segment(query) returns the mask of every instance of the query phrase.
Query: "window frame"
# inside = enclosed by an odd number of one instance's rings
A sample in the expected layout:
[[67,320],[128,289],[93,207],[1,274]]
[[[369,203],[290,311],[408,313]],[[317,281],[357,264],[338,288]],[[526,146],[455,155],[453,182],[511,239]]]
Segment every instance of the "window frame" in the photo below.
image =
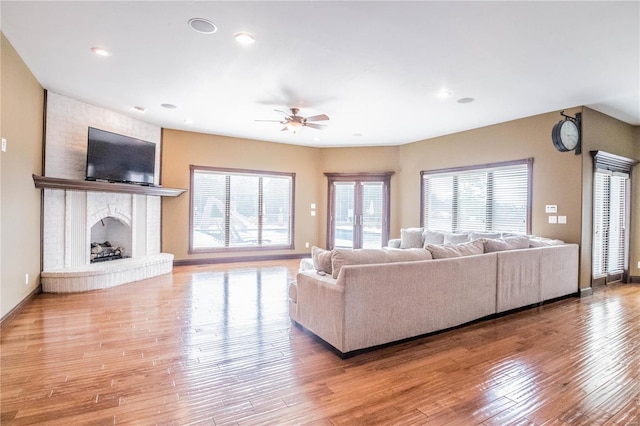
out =
[[[424,170],[420,172],[420,226],[425,228],[425,176],[431,175],[456,174],[464,174],[474,172],[480,172],[487,169],[504,168],[515,166],[526,165],[527,169],[527,189],[526,228],[526,234],[532,234],[532,197],[533,175],[533,157],[530,158],[500,162],[488,163],[477,165],[464,166],[429,170]],[[457,220],[452,217],[452,225]],[[490,205],[487,203],[487,210],[490,210]]]
[[[190,184],[189,215],[189,243],[188,254],[209,253],[238,252],[257,251],[288,250],[295,250],[295,181],[296,173],[292,172],[281,172],[249,169],[229,168],[206,166],[190,165]],[[207,172],[227,176],[236,175],[257,177],[260,179],[265,177],[270,178],[276,178],[289,177],[291,180],[290,196],[289,201],[290,205],[289,230],[290,240],[289,244],[271,245],[263,245],[260,243],[250,246],[228,246],[229,242],[229,236],[225,234],[225,247],[217,247],[195,248],[193,244],[194,220],[194,202],[195,198],[194,183],[194,177],[197,172]],[[262,214],[259,214],[258,225],[258,241],[262,242]],[[230,193],[227,191],[225,202],[226,207],[228,208]],[[263,205],[263,202],[259,202],[258,205]]]

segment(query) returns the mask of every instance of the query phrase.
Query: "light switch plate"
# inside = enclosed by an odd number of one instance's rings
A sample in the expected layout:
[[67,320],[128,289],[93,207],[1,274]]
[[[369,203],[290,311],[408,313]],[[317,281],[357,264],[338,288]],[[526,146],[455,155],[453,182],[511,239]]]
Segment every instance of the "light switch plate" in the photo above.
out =
[[2,152],[6,152],[7,146],[7,142],[5,138],[2,138],[1,141],[1,148]]
[[545,208],[545,212],[548,213],[557,213],[557,205],[546,205]]
[[548,223],[552,224],[556,224],[557,222],[557,216],[549,216],[548,219]]
[[566,224],[567,222],[567,217],[565,216],[558,216],[558,224]]

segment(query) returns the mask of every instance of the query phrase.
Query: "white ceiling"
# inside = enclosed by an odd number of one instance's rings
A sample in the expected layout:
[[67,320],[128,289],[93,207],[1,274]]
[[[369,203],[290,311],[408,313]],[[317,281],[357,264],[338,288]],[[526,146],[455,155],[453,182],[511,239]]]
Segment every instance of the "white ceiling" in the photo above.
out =
[[[640,1],[528,2],[267,1],[251,2],[177,1],[67,2],[63,1],[19,2],[1,0],[1,29],[45,89],[142,119],[162,127],[309,146],[346,146],[397,145],[570,107],[584,105],[634,125],[640,125]],[[300,115],[326,114],[331,118],[323,131],[307,128],[295,134],[281,131],[282,125],[254,120],[282,118],[274,109],[300,108]],[[193,17],[210,19],[219,29],[209,36],[193,31],[186,22]],[[252,32],[257,42],[243,47],[233,40],[235,32]],[[112,56],[105,58],[90,53],[95,45],[111,50]],[[436,94],[444,88],[452,92],[449,98],[439,99]],[[174,111],[160,107],[164,102],[178,106]],[[133,105],[147,108],[143,115],[132,110]],[[473,103],[457,103],[458,98],[475,98]]]

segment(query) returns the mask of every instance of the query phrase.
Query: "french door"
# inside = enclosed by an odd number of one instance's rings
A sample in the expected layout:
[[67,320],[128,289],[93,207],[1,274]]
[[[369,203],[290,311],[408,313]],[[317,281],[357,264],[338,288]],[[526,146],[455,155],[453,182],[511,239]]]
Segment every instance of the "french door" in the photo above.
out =
[[328,249],[339,248],[379,248],[387,244],[389,236],[389,187],[391,172],[380,174],[376,173],[356,174],[326,173],[329,185],[328,190],[328,206],[327,245]]
[[593,204],[592,268],[592,286],[597,286],[616,281],[624,281],[628,272],[628,238],[630,203],[630,171],[634,161],[598,151],[594,155]]

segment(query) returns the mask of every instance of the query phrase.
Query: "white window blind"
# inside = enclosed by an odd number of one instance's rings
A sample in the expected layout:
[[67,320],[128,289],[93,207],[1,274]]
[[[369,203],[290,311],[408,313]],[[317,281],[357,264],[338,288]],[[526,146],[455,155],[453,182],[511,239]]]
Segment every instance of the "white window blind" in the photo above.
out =
[[245,171],[232,171],[224,169],[198,168],[192,165],[191,212],[191,251],[226,250],[249,248],[292,248],[294,174]]
[[530,215],[530,174],[532,159],[518,161],[467,168],[422,172],[422,222],[424,227],[433,230],[454,231],[463,230],[486,231],[498,231],[520,233],[530,233],[529,219]]
[[624,272],[626,260],[626,241],[627,205],[626,197],[629,175],[625,173],[613,172],[606,170],[595,170],[594,179],[593,218],[592,273],[594,278],[617,274]]

